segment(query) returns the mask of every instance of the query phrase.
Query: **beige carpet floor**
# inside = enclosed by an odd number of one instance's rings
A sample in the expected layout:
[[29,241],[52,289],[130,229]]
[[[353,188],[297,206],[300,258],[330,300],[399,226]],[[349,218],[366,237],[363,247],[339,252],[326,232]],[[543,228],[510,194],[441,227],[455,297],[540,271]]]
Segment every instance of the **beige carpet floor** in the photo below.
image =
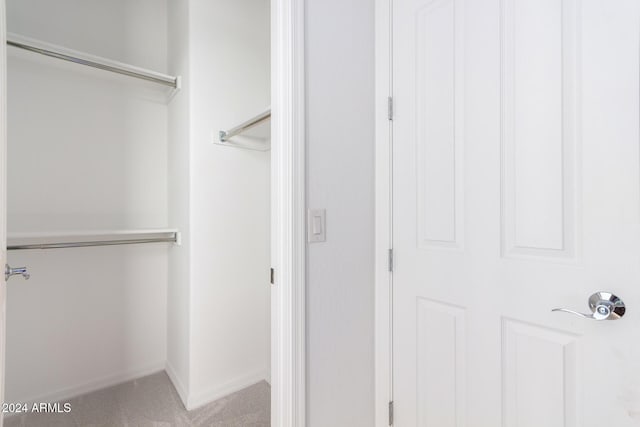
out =
[[48,413],[33,413],[13,416],[5,419],[4,427],[246,427],[270,427],[270,386],[264,381],[192,411],[187,412],[166,373],[162,372],[136,380],[77,397],[68,401],[71,405],[71,412],[66,414]]

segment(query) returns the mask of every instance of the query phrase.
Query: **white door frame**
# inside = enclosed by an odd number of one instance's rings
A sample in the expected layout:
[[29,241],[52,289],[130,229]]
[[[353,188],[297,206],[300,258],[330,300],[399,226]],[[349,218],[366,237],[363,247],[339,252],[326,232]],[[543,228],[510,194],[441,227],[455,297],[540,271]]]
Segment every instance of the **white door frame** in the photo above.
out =
[[[7,134],[7,105],[6,64],[7,60],[6,51],[6,9],[5,0],[0,0],[0,266],[4,266],[6,262],[6,172]],[[5,357],[5,351],[6,335],[5,331],[6,309],[6,280],[0,277],[0,403],[4,403]],[[3,413],[0,413],[0,427],[3,425]]]
[[375,137],[375,308],[375,427],[386,427],[390,424],[389,403],[393,401],[392,359],[392,274],[389,267],[389,251],[392,247],[392,121],[389,116],[389,100],[392,95],[392,9],[392,0],[375,0],[375,75],[375,92],[376,96],[375,119],[376,124]]
[[272,123],[271,145],[272,209],[272,265],[275,271],[272,289],[271,318],[272,375],[271,392],[271,425],[279,427],[303,427],[305,423],[306,384],[305,289],[305,263],[306,259],[305,214],[306,205],[305,192],[306,179],[305,168],[304,19],[304,0],[271,0],[271,37]]

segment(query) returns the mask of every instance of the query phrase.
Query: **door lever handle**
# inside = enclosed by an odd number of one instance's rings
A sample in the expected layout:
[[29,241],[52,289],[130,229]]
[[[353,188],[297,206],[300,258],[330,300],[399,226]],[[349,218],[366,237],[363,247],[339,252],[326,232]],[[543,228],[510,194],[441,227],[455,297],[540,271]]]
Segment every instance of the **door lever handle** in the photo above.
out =
[[624,316],[626,309],[624,302],[618,297],[608,292],[603,292],[602,291],[591,295],[588,301],[592,314],[586,314],[564,308],[558,308],[552,309],[552,311],[565,312],[584,318],[596,320],[600,321],[605,320],[617,320]]
[[577,316],[590,319],[595,319],[594,315],[592,314],[586,314],[564,308],[556,308],[551,310],[554,312],[564,312],[576,315]]

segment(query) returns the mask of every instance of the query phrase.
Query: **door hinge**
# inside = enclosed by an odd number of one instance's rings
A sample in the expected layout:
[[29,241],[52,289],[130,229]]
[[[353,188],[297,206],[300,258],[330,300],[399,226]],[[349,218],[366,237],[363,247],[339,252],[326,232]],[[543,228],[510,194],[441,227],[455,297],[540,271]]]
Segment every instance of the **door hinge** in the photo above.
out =
[[393,120],[393,99],[392,97],[388,97],[388,120],[391,121]]
[[394,256],[393,249],[389,249],[388,252],[388,270],[389,272],[393,272],[394,264]]
[[270,271],[270,282],[272,285],[275,284],[275,272],[274,268],[271,268]]
[[389,424],[390,426],[393,425],[394,421],[394,402],[390,400],[388,408],[389,418]]

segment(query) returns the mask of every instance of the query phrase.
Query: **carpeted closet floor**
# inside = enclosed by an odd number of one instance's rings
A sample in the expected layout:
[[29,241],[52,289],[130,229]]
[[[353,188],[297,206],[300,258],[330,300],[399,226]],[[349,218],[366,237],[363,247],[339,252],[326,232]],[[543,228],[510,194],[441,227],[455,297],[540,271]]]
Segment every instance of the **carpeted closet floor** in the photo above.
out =
[[270,386],[264,381],[192,411],[187,412],[166,373],[162,372],[136,380],[74,398],[68,401],[71,405],[71,412],[66,414],[47,413],[35,413],[13,416],[5,419],[5,427],[173,427],[270,427]]

